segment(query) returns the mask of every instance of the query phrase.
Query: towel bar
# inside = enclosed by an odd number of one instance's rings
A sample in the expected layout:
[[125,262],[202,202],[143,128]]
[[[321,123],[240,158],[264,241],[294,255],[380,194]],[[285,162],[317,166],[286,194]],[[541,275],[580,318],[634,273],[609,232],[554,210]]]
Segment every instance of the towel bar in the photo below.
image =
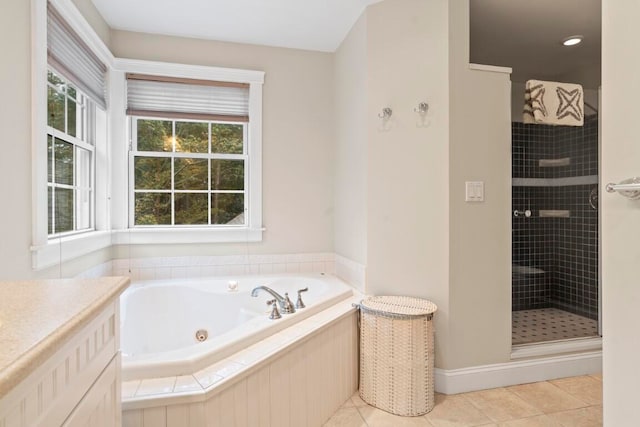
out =
[[621,195],[627,198],[632,199],[640,199],[640,177],[633,177],[628,179],[624,180],[617,184],[612,183],[608,183],[605,188],[607,192],[611,193],[616,192]]

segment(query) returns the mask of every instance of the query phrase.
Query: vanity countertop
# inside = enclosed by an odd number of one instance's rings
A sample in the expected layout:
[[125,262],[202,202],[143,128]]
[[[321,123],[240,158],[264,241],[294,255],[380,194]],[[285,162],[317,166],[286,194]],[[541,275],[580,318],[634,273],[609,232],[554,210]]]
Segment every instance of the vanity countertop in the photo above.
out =
[[0,282],[0,398],[28,376],[28,374],[50,357],[63,344],[109,304],[129,285],[129,277],[103,277],[91,279],[75,279],[12,281]]

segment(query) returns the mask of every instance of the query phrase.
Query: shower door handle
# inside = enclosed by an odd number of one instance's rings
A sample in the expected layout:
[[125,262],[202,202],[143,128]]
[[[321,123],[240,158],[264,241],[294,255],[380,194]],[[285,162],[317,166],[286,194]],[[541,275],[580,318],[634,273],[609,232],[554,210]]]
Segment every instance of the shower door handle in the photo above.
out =
[[515,218],[516,217],[520,217],[523,216],[528,218],[531,217],[532,213],[530,209],[529,211],[528,209],[526,210],[514,210],[513,214]]

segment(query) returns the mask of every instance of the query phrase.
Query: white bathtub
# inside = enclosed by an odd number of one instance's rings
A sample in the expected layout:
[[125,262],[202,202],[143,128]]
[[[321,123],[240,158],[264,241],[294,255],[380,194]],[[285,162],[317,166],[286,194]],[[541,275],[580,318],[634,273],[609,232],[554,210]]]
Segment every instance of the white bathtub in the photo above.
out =
[[[123,380],[173,376],[193,373],[301,320],[353,295],[351,288],[340,280],[332,276],[317,273],[311,274],[206,278],[134,282],[121,297],[121,334]],[[298,310],[293,314],[282,314],[282,319],[269,320],[270,309],[265,302],[272,296],[261,290],[256,298],[251,297],[252,288],[264,285],[283,295],[286,291],[295,304],[298,289],[308,287],[309,291],[302,294],[307,308]],[[196,332],[203,329],[208,332],[208,338],[202,342],[197,341]],[[234,292],[229,290],[228,283],[232,280],[238,282],[238,289]]]

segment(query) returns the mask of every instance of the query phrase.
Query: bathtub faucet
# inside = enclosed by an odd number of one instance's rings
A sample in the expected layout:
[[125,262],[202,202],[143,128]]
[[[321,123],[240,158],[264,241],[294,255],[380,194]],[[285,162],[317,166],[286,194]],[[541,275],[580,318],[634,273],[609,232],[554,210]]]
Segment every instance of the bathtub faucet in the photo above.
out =
[[266,286],[258,286],[252,290],[251,295],[253,297],[258,297],[258,291],[262,290],[269,293],[275,298],[279,305],[282,313],[290,314],[295,312],[295,308],[292,302],[289,297],[287,292],[284,297],[275,291],[270,288]]

